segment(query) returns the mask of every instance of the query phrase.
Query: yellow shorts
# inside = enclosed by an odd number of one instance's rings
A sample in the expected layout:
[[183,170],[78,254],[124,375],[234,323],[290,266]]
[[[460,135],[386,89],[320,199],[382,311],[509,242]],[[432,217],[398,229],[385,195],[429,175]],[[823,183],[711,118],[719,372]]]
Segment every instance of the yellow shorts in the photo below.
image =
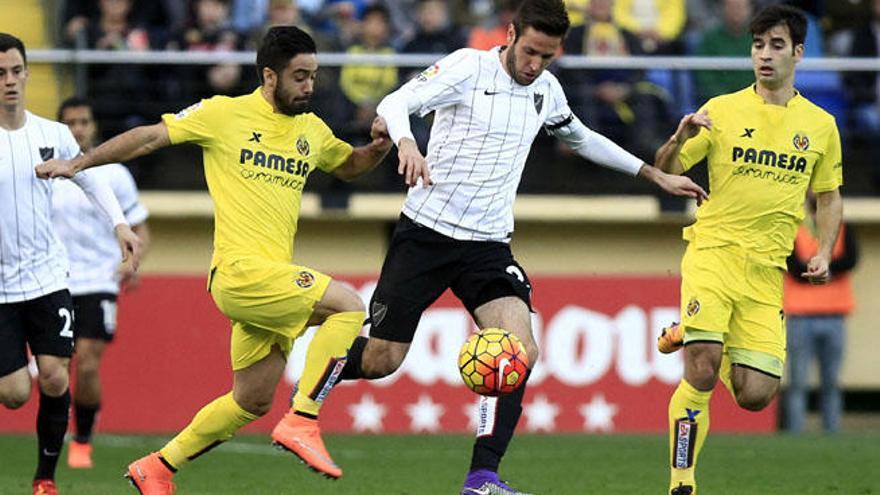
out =
[[786,344],[784,314],[782,309],[783,295],[783,270],[764,259],[753,257],[739,247],[727,246],[697,249],[692,243],[687,249],[682,261],[681,316],[685,331],[685,343],[710,340],[723,343],[732,363],[754,368],[780,378],[784,368]]
[[285,356],[289,355],[295,339],[304,332],[316,304],[323,296],[331,280],[329,276],[306,267],[254,258],[241,258],[228,263],[222,262],[212,269],[209,289],[218,308],[232,320],[231,353],[232,370],[240,370],[254,364],[268,355],[273,345],[279,346]]

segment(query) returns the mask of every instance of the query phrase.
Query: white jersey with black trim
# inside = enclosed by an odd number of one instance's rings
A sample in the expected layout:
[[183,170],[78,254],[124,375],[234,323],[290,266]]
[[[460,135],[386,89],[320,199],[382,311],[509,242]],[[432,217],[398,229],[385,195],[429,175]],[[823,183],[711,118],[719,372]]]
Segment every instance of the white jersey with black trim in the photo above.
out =
[[408,121],[408,114],[417,113],[421,116],[435,112],[426,158],[433,184],[425,189],[420,185],[410,188],[402,212],[416,222],[454,239],[508,242],[514,229],[513,204],[525,163],[536,135],[543,128],[572,145],[584,156],[602,155],[600,162],[635,175],[642,162],[584,126],[571,111],[557,78],[545,70],[531,85],[523,86],[514,81],[502,66],[499,47],[490,50],[460,49],[440,60],[384,99],[376,111],[386,120],[393,142],[412,136]]
[[51,218],[52,206],[51,190],[53,181],[37,179],[34,169],[36,165],[52,158],[72,159],[80,153],[80,148],[66,126],[26,112],[25,125],[15,130],[0,129],[0,304],[30,300],[66,288],[68,267],[64,249],[54,231]]
[[[101,212],[92,204],[81,189],[69,181],[58,181],[53,186],[53,218],[55,229],[67,252],[70,265],[69,290],[73,296],[97,293],[118,293],[119,288],[117,270],[121,260],[121,252],[112,227]],[[123,164],[115,163],[89,169],[80,173],[92,175],[109,184],[122,209],[126,219],[131,226],[143,223],[148,217],[148,211],[139,201],[137,186],[129,170]]]

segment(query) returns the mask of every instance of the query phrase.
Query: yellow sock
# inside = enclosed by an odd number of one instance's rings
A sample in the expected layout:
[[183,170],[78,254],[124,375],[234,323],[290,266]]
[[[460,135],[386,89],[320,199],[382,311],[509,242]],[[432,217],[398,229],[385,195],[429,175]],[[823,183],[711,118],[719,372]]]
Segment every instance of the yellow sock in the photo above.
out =
[[362,328],[365,316],[365,312],[345,312],[331,315],[319,328],[310,344],[306,354],[305,365],[291,409],[317,416],[322,403],[338,379],[346,361],[348,350]]
[[236,431],[259,417],[244,410],[235,402],[230,392],[205,406],[197,413],[190,424],[160,450],[160,455],[176,469],[232,437]]
[[670,489],[676,487],[681,483],[693,486],[696,491],[694,472],[698,456],[709,430],[709,403],[712,391],[699,391],[686,381],[682,379],[670,400],[668,411],[669,416],[671,465],[671,474]]
[[736,394],[732,382],[732,365],[727,351],[722,353],[722,358],[719,370],[719,379],[729,392],[736,402]]

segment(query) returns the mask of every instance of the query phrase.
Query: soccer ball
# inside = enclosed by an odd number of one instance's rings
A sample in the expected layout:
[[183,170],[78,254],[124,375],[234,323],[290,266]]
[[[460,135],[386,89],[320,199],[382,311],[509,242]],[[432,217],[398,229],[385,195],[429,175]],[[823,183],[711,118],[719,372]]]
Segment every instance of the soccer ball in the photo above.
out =
[[528,357],[520,340],[514,335],[504,330],[496,328],[488,328],[470,336],[461,348],[458,363],[460,373],[466,385],[476,393],[488,396],[496,396],[512,392],[523,384],[528,366]]

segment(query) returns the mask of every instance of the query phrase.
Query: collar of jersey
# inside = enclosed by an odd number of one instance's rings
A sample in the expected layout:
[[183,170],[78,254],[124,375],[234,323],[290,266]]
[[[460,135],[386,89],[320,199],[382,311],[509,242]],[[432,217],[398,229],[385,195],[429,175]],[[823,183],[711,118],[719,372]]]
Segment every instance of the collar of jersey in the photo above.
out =
[[[517,83],[507,72],[501,62],[500,55],[500,51],[505,48],[505,44],[500,46],[497,46],[489,50],[494,63],[497,64],[499,70],[502,75],[502,79],[506,85],[496,85],[494,80],[490,89],[490,90],[517,95],[524,95],[528,93],[528,88],[532,85],[526,86]],[[537,80],[531,84],[534,84]]]
[[756,84],[757,83],[753,83],[747,90],[748,92],[756,103],[764,105],[765,104],[769,106],[776,106],[780,108],[792,108],[800,104],[803,98],[800,93],[795,87],[795,95],[789,100],[785,106],[767,104],[765,100],[757,93]]
[[294,118],[280,113],[276,113],[269,102],[264,98],[261,92],[262,87],[260,86],[248,96],[254,100],[255,100],[255,104],[259,111],[271,118],[279,119]]

